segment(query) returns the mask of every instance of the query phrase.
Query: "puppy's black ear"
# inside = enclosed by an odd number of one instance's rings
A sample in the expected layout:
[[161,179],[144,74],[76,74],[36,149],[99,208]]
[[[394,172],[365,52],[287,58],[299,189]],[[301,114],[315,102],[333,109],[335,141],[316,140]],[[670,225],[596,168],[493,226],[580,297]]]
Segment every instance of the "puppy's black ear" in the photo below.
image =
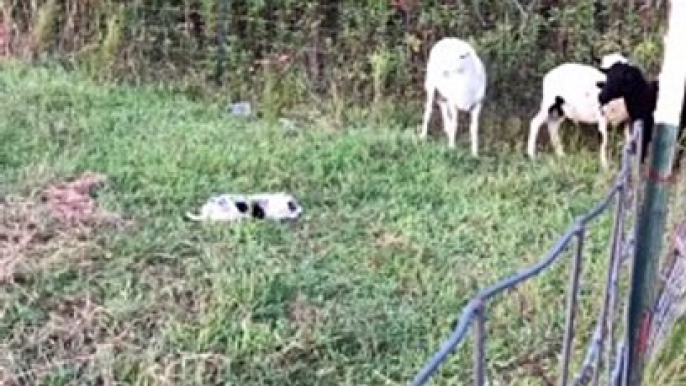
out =
[[262,203],[258,201],[255,201],[251,203],[251,215],[253,218],[260,219],[264,219],[266,215],[263,206],[262,208]]
[[244,213],[248,212],[249,207],[247,203],[243,201],[237,201],[235,204],[236,207],[240,213]]
[[609,70],[608,68],[598,67],[598,70],[603,73],[606,74],[607,74]]
[[601,89],[604,87],[605,87],[606,82],[604,81],[598,81],[597,83],[596,81],[596,86]]

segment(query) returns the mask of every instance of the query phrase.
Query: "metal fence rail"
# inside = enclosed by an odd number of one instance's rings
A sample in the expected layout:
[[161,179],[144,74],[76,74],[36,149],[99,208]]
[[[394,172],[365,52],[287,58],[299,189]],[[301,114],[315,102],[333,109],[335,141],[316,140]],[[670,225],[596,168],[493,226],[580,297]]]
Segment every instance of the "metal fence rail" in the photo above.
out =
[[559,385],[568,385],[578,297],[580,287],[579,283],[583,261],[583,249],[588,225],[616,203],[610,248],[610,259],[604,293],[604,298],[593,336],[588,346],[584,361],[573,385],[599,384],[603,356],[607,365],[607,384],[614,384],[622,372],[623,343],[617,348],[616,324],[618,281],[621,266],[633,253],[636,225],[634,220],[630,232],[626,232],[627,214],[632,211],[635,219],[639,203],[638,197],[640,182],[635,165],[640,158],[640,147],[643,123],[638,121],[633,124],[633,139],[624,145],[621,166],[612,188],[593,208],[574,222],[538,263],[480,291],[463,309],[458,325],[434,355],[414,377],[412,386],[425,385],[436,373],[439,367],[465,339],[471,326],[475,327],[473,367],[474,385],[486,385],[485,317],[487,302],[501,293],[537,276],[562,257],[562,253],[575,241],[576,247],[570,272],[567,294],[565,328],[561,355],[562,359],[559,376]]

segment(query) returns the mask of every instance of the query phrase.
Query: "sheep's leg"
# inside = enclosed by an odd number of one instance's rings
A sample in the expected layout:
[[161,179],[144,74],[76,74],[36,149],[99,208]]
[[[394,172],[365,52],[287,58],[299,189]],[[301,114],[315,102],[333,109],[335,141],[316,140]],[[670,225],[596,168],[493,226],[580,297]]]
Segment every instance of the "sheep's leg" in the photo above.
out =
[[470,113],[470,126],[471,148],[472,154],[474,157],[478,157],[478,141],[479,123],[480,113],[482,108],[482,104],[478,102],[472,109]]
[[450,125],[447,129],[448,138],[449,142],[449,148],[456,148],[456,137],[458,126],[458,110],[456,106],[451,103],[447,103],[447,107],[449,112],[452,117]]
[[562,144],[559,134],[559,128],[561,124],[564,120],[564,118],[560,118],[548,122],[548,130],[551,141],[557,156],[562,157],[565,155]]
[[451,123],[452,119],[450,115],[450,113],[448,109],[447,102],[443,100],[443,101],[438,102],[440,111],[442,116],[443,130],[446,134],[447,135],[449,135],[449,127],[451,127]]
[[607,144],[608,140],[607,125],[607,121],[604,119],[600,119],[598,123],[598,129],[600,133],[601,137],[600,157],[601,165],[604,170],[608,170],[609,168],[607,156]]
[[531,119],[530,126],[527,148],[527,153],[530,158],[533,159],[535,158],[536,147],[536,143],[539,131],[541,126],[547,121],[548,115],[542,108],[532,120]]
[[426,97],[425,109],[423,117],[422,130],[421,128],[420,138],[425,139],[428,135],[428,128],[431,115],[433,107],[435,92],[435,88],[431,87],[426,87],[427,99]]

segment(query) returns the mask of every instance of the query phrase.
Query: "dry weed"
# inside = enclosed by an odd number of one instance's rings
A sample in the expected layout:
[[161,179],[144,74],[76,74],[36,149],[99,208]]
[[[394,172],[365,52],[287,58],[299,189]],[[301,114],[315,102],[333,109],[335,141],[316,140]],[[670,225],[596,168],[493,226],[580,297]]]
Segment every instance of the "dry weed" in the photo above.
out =
[[94,173],[84,173],[81,177],[69,182],[52,184],[41,194],[33,194],[28,197],[9,196],[0,200],[0,212],[4,214],[0,220],[0,282],[11,282],[17,279],[16,273],[44,269],[59,261],[66,259],[86,264],[88,253],[98,246],[93,241],[99,227],[107,225],[121,225],[125,222],[118,216],[100,209],[92,196],[95,189],[105,182],[105,177]]

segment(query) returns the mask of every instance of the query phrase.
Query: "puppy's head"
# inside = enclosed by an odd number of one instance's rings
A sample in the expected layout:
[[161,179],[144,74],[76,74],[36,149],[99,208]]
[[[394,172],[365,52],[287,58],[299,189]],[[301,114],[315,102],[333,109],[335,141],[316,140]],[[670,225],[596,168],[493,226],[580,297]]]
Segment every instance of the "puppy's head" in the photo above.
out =
[[263,194],[254,196],[251,201],[251,216],[257,219],[288,220],[294,220],[300,217],[303,213],[303,209],[296,199],[291,195],[283,193],[278,193],[274,194]]

